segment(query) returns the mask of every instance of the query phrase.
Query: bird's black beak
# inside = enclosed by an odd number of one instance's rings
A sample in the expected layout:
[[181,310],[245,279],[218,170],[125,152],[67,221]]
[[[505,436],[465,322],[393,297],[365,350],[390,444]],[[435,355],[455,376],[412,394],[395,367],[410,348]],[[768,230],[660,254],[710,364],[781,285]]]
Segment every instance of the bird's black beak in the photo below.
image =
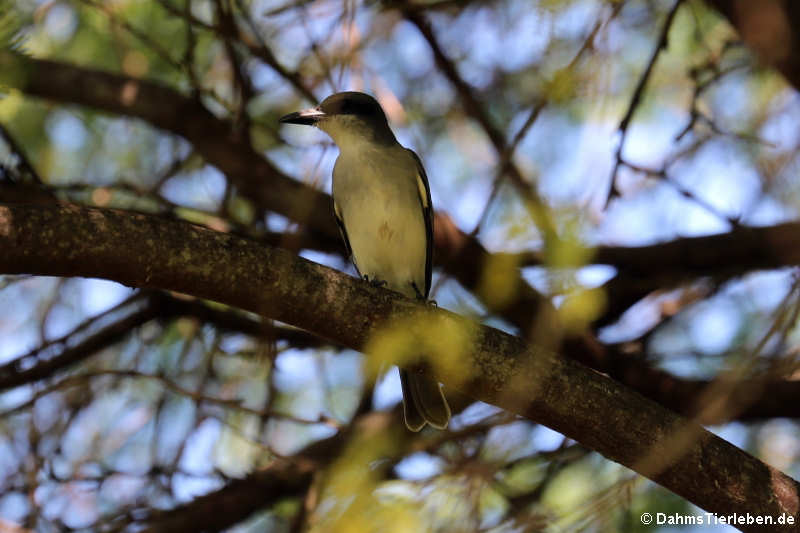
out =
[[305,110],[291,113],[284,116],[279,119],[279,122],[304,125],[314,125],[321,119],[327,115],[324,112],[317,108],[312,108]]

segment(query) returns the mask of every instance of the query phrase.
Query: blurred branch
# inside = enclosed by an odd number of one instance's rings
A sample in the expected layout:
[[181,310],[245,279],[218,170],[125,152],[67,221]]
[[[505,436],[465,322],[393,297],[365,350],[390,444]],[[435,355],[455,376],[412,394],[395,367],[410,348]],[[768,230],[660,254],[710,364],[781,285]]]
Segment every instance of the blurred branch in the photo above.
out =
[[719,65],[720,59],[728,49],[735,47],[739,43],[732,41],[727,41],[723,47],[723,51],[719,57],[711,55],[705,64],[691,69],[689,73],[693,82],[693,89],[689,119],[685,127],[675,136],[675,140],[679,141],[686,135],[693,130],[698,123],[706,124],[716,135],[726,135],[752,142],[764,142],[755,135],[744,133],[729,133],[723,130],[706,112],[701,109],[700,97],[724,77],[729,74],[748,67],[748,63],[743,62],[723,68]]
[[[636,108],[632,101],[627,114],[620,125],[621,139],[616,151],[609,192],[608,201],[615,196],[620,196],[616,186],[616,179],[620,167],[625,167],[634,172],[659,181],[671,187],[682,196],[734,228],[740,225],[738,218],[725,213],[672,177],[670,169],[685,157],[694,153],[709,137],[705,135],[698,136],[694,142],[670,155],[658,168],[651,168],[626,160],[622,154],[630,120]],[[706,125],[715,135],[731,137],[745,142],[766,144],[756,135],[745,133],[731,133],[718,126],[714,119],[701,109],[700,97],[723,77],[746,66],[746,63],[740,63],[720,69],[720,57],[712,55],[708,58],[707,62],[691,69],[689,74],[693,82],[693,89],[688,121],[684,128],[675,136],[675,142],[679,141],[689,133],[695,131],[698,124]],[[634,98],[637,104],[645,85],[638,85]],[[723,48],[723,53],[735,44],[729,41]],[[658,48],[651,59],[655,60],[662,48]],[[653,67],[652,61],[647,67]],[[640,82],[647,78],[643,77]]]
[[[233,93],[237,95],[236,108],[233,124],[239,135],[245,138],[247,144],[251,144],[250,133],[250,121],[246,109],[255,92],[250,77],[243,60],[239,55],[232,39],[228,37],[222,38],[227,58],[233,73],[233,81],[234,88]],[[232,12],[230,4],[219,0],[214,0],[217,21],[218,27],[226,29],[228,35],[237,33],[237,25]]]
[[[638,353],[628,353],[624,346],[612,346],[603,351],[584,352],[578,360],[596,370],[604,373],[672,411],[688,416],[697,416],[709,398],[708,392],[714,387],[715,380],[678,377],[662,369],[655,367]],[[759,375],[756,371],[751,375],[741,376],[731,379],[725,378],[726,386],[736,392],[722,402],[717,397],[716,402],[725,403],[725,414],[703,419],[703,424],[717,424],[732,420],[745,421],[755,421],[773,418],[787,418],[800,419],[800,406],[795,400],[800,394],[800,381],[792,378],[782,379],[776,374]]]
[[[475,226],[470,235],[474,237],[478,234],[483,223],[488,215],[491,205],[499,192],[503,177],[507,175],[516,149],[538,118],[546,104],[546,100],[541,100],[533,105],[526,120],[514,136],[510,144],[506,145],[500,156],[500,161],[498,165],[492,189]],[[569,71],[575,68],[584,53],[591,49],[595,39],[601,28],[608,22],[604,19],[596,23],[578,51],[564,70]],[[620,2],[613,6],[610,19],[614,19],[624,4]]]
[[138,530],[147,533],[182,533],[188,531],[220,531],[237,524],[255,512],[284,500],[302,497],[310,487],[314,472],[314,463],[286,460],[277,460],[273,464],[240,480],[234,480],[221,489],[193,499],[192,501],[169,511],[155,512],[150,518],[148,527]]
[[[11,205],[0,207],[0,247],[9,252],[0,256],[0,273],[98,277],[136,286],[174,290],[218,301],[297,326],[358,350],[390,319],[417,317],[444,330],[470,331],[471,345],[458,359],[462,369],[469,366],[467,382],[459,382],[452,372],[432,371],[432,377],[473,397],[544,424],[659,483],[706,510],[717,514],[746,513],[775,517],[785,512],[797,517],[800,510],[800,486],[789,477],[703,429],[698,423],[681,417],[608,378],[573,361],[495,329],[478,325],[450,312],[427,306],[280,250],[185,223],[123,212],[63,206],[44,207]],[[777,526],[772,531],[797,531],[796,526]],[[304,476],[289,476],[288,492],[298,487],[290,482]],[[262,503],[268,494],[282,491],[261,490]]]
[[675,0],[675,3],[667,15],[659,35],[656,45],[631,97],[627,110],[619,125],[620,139],[615,154],[616,160],[611,174],[607,202],[619,195],[616,186],[616,177],[620,166],[624,164],[622,153],[624,147],[628,129],[631,120],[642,99],[644,91],[660,53],[668,47],[668,36],[675,16],[683,0]]
[[0,137],[8,146],[10,151],[18,160],[18,167],[26,173],[35,185],[36,184],[41,185],[43,182],[35,168],[30,161],[25,152],[7,128],[0,122]]
[[592,263],[614,265],[619,273],[604,286],[609,296],[609,306],[600,322],[607,323],[637,301],[656,290],[672,288],[683,282],[705,277],[710,277],[719,282],[756,270],[771,269],[800,265],[800,222],[791,222],[773,226],[759,227],[736,226],[728,233],[698,237],[690,237],[639,247],[625,247],[603,246],[597,248]]
[[162,315],[168,317],[173,316],[192,317],[204,323],[208,323],[223,331],[241,333],[264,340],[276,342],[281,341],[289,343],[293,348],[316,348],[335,345],[299,329],[283,326],[279,326],[256,317],[251,318],[235,309],[221,309],[213,307],[200,300],[194,299],[181,299],[160,294]]
[[706,0],[706,2],[727,18],[750,48],[755,52],[764,63],[778,69],[795,89],[800,89],[800,36],[800,4],[794,1],[772,0],[763,0],[759,2],[749,2],[745,0]]
[[[218,490],[193,500],[186,504],[167,511],[156,513],[148,519],[148,527],[142,530],[149,533],[182,533],[186,531],[219,531],[240,522],[253,513],[282,501],[294,498],[305,499],[314,488],[323,469],[340,457],[346,445],[356,436],[391,431],[397,413],[375,412],[363,414],[359,408],[354,422],[331,437],[317,441],[307,446],[289,458],[279,458],[271,465],[240,480],[235,480]],[[398,440],[397,450],[404,450],[409,433],[405,432]],[[302,508],[295,519],[302,520],[307,510],[303,501]]]
[[[271,50],[260,36],[257,28],[250,17],[245,13],[238,1],[236,2],[251,31],[258,43],[254,43],[237,25],[216,26],[206,23],[192,15],[189,10],[182,10],[172,5],[166,0],[158,0],[159,4],[170,14],[182,18],[189,24],[212,32],[221,38],[235,39],[246,47],[249,52],[269,66],[279,75],[286,80],[304,97],[310,101],[315,102],[316,98],[309,88],[304,84],[299,73],[290,71],[281,65]],[[296,6],[293,2],[292,7]]]
[[191,68],[191,65],[185,65],[173,58],[170,52],[161,45],[157,40],[153,39],[144,31],[135,27],[126,20],[116,15],[113,8],[104,2],[97,0],[79,0],[84,4],[101,12],[106,16],[112,26],[117,26],[125,31],[143,44],[147,48],[178,72],[184,72],[187,67]]
[[405,11],[436,12],[434,11],[459,12],[469,7],[489,6],[497,2],[497,0],[429,0],[417,1],[407,0],[402,8]]
[[[528,508],[536,502],[540,501],[545,492],[550,486],[553,480],[565,469],[573,465],[575,461],[580,459],[589,454],[590,450],[576,444],[568,444],[570,440],[565,438],[559,447],[553,451],[536,453],[533,457],[547,461],[547,466],[542,478],[531,491],[519,493],[509,497],[509,504],[512,509],[511,515],[518,524],[543,519],[535,513],[532,514]],[[509,469],[517,462],[530,461],[532,457],[525,457],[506,466],[505,469]],[[543,524],[539,523],[540,529]]]
[[[408,21],[415,25],[427,42],[434,56],[436,64],[455,89],[467,114],[471,117],[482,127],[502,162],[502,170],[507,171],[514,185],[523,198],[525,207],[542,235],[546,245],[557,237],[556,228],[550,216],[548,206],[536,189],[535,185],[528,182],[519,169],[510,159],[510,152],[507,161],[504,156],[508,150],[508,143],[503,132],[494,125],[486,109],[477,99],[472,88],[459,74],[455,65],[445,54],[430,24],[418,10],[405,10],[405,3],[398,6]],[[534,119],[538,116],[537,104],[530,115]]]
[[6,84],[28,94],[60,102],[87,106],[98,110],[142,119],[156,127],[182,136],[191,142],[202,156],[228,176],[242,193],[250,198],[260,206],[306,224],[322,235],[338,239],[328,196],[294,180],[281,172],[257,152],[236,130],[230,122],[216,117],[198,101],[158,83],[42,59],[34,59],[12,51],[0,51],[0,84]]
[[545,102],[541,101],[534,105],[531,109],[525,122],[515,135],[510,145],[506,146],[501,156],[493,182],[491,192],[484,205],[483,210],[470,234],[471,238],[477,236],[489,213],[491,207],[500,190],[503,181],[503,177],[507,175],[508,169],[516,149],[536,120],[545,106]]
[[[136,295],[109,311],[82,323],[70,333],[52,341],[18,358],[0,366],[0,391],[8,389],[50,377],[58,371],[84,360],[104,348],[124,338],[130,331],[154,318],[158,315],[158,307],[151,305],[140,305],[123,317],[77,341],[74,337],[80,337],[100,320],[111,314],[115,314],[124,308],[133,305],[142,300],[141,296]],[[56,355],[52,355],[55,346],[64,346]]]
[[0,419],[6,419],[11,415],[33,407],[38,400],[54,392],[73,387],[87,387],[93,379],[107,376],[154,381],[173,393],[193,400],[196,405],[215,405],[223,408],[237,411],[243,414],[254,415],[261,418],[281,418],[300,424],[325,424],[337,430],[340,426],[339,422],[327,417],[321,417],[317,419],[305,419],[270,409],[258,409],[245,405],[241,399],[229,399],[211,396],[182,386],[174,381],[160,375],[145,373],[133,370],[107,369],[102,369],[71,375],[45,388],[39,389],[26,401],[0,412]]
[[52,192],[48,187],[33,183],[24,183],[10,182],[6,180],[0,180],[0,203],[47,204],[51,204],[57,201]]
[[[285,341],[298,348],[317,347],[330,344],[305,332],[291,328],[274,326],[264,321],[250,318],[239,312],[212,308],[201,301],[181,299],[157,292],[138,293],[106,312],[85,321],[67,334],[0,366],[0,391],[52,377],[59,371],[64,370],[94,355],[101,350],[121,340],[134,329],[152,320],[179,317],[193,317],[205,323],[210,323],[223,331],[232,331],[274,341]],[[108,321],[108,317],[121,314],[123,316],[106,325],[97,325]],[[135,308],[125,314],[127,307]]]
[[[603,286],[608,296],[608,307],[596,324],[607,324],[614,320],[632,305],[654,291],[672,289],[683,283],[705,278],[712,278],[718,283],[753,271],[783,268],[800,265],[800,220],[769,226],[755,227],[736,225],[730,232],[696,237],[685,237],[644,246],[618,246],[602,245],[595,248],[588,264],[602,264],[614,266],[618,273]],[[546,264],[542,252],[533,251],[516,254],[514,259],[520,266],[535,266]],[[575,264],[576,268],[585,264]]]

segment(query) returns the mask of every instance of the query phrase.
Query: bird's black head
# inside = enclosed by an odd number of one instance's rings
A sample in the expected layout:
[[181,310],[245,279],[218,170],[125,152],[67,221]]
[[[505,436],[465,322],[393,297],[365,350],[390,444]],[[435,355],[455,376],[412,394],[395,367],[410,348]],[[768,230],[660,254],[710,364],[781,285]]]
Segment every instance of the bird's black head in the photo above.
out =
[[341,141],[365,139],[375,142],[385,144],[396,143],[395,138],[389,127],[385,113],[376,99],[365,93],[351,91],[336,93],[328,97],[317,107],[289,114],[281,118],[279,122],[296,124],[313,125],[318,127],[330,135],[338,145]]
[[367,94],[359,92],[348,91],[344,92],[336,93],[328,97],[320,104],[319,109],[328,116],[339,115],[350,115],[368,120],[381,119],[385,119],[385,115],[380,105],[375,98]]
[[387,122],[385,114],[376,99],[369,95],[361,92],[348,91],[334,94],[324,99],[318,107],[288,114],[281,118],[279,122],[309,125],[315,125],[324,120],[336,117],[351,117],[372,123],[379,124]]

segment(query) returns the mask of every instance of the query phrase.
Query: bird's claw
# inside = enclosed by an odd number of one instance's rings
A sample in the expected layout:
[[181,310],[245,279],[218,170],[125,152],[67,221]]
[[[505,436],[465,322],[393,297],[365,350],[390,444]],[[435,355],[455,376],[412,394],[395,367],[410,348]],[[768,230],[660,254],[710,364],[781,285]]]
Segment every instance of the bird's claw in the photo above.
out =
[[364,275],[363,278],[364,280],[374,287],[384,287],[388,284],[386,280],[381,280],[376,278],[374,279],[370,279],[368,275]]
[[419,289],[416,283],[412,282],[411,285],[415,292],[417,299],[423,301],[428,305],[434,307],[438,307],[438,303],[434,300],[428,300],[422,293]]

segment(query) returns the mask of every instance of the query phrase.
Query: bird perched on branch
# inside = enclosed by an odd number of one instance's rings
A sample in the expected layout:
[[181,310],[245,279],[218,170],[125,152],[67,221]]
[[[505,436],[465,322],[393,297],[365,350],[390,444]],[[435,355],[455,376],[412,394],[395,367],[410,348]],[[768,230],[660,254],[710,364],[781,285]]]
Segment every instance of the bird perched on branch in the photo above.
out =
[[[358,92],[342,92],[331,95],[314,108],[289,114],[281,118],[279,122],[315,126],[329,135],[340,151],[333,170],[333,193],[334,213],[347,249],[360,275],[375,285],[384,286],[410,297],[427,299],[431,284],[433,231],[433,211],[429,186],[425,171],[418,156],[412,151],[399,144],[390,128],[384,111],[374,97]],[[406,426],[413,431],[420,431],[426,423],[443,430],[450,420],[450,410],[438,383],[427,377],[400,368]]]

